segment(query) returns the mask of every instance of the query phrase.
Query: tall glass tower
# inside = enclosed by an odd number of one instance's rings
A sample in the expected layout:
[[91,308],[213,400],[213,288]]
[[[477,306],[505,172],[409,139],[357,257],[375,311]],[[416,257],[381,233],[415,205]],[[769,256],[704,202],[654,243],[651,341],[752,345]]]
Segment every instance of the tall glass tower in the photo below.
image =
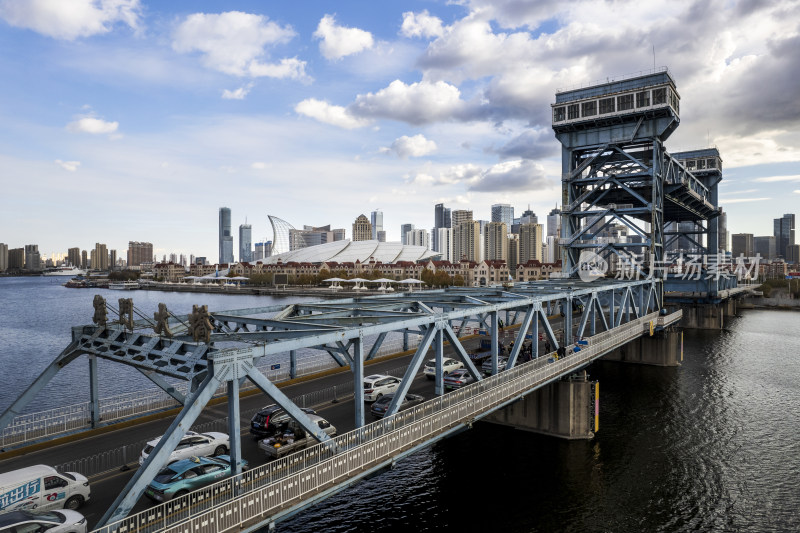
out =
[[383,224],[383,213],[379,210],[374,210],[371,214],[372,236],[371,234],[372,240],[379,240],[378,236],[378,232],[384,231]]
[[239,226],[239,262],[250,262],[253,260],[252,243],[252,227],[248,224],[243,224]]
[[231,212],[230,208],[224,207],[219,208],[219,264],[231,263],[234,261],[233,252],[233,239],[231,231]]

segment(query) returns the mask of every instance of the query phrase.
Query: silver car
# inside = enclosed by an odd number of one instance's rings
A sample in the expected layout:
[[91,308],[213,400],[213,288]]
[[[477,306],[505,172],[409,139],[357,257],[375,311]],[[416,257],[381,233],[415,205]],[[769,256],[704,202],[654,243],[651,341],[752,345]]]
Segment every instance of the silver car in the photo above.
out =
[[87,529],[87,521],[81,513],[69,510],[55,510],[38,512],[26,511],[14,511],[0,515],[0,529],[3,533],[10,532],[41,532],[46,531],[50,533],[85,533]]
[[[215,432],[211,432],[200,434],[189,431],[184,436],[169,457],[168,463],[170,463],[195,456],[201,457],[206,456],[214,456],[227,454],[230,447],[230,440],[227,434]],[[139,461],[140,466],[145,461],[162,437],[159,437],[147,443],[140,456]]]

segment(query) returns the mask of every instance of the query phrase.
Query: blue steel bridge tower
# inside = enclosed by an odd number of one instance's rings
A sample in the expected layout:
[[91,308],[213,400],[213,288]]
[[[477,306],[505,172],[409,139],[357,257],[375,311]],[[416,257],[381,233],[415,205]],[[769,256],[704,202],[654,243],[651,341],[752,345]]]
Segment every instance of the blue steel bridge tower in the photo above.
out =
[[[578,274],[581,252],[588,250],[600,255],[610,264],[635,258],[641,262],[641,273],[660,274],[665,265],[665,222],[694,221],[702,225],[720,215],[716,203],[716,181],[711,188],[691,173],[684,164],[666,151],[664,143],[680,123],[679,112],[680,98],[673,79],[666,68],[653,72],[581,88],[557,92],[556,101],[552,106],[554,132],[562,145],[562,225],[561,236],[563,272],[571,277]],[[624,242],[602,242],[595,237],[616,223],[626,226],[632,238]]]

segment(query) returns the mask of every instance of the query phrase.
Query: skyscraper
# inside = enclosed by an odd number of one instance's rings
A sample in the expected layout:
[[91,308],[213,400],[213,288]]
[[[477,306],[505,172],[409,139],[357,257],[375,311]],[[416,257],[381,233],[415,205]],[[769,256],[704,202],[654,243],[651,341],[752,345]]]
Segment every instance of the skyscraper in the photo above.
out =
[[416,225],[412,224],[404,224],[402,225],[401,226],[401,243],[405,245],[406,244],[408,244],[406,234],[410,231],[414,230]]
[[774,233],[777,255],[785,258],[787,254],[787,247],[796,244],[795,239],[795,214],[785,214],[780,218],[774,219]]
[[440,203],[435,205],[435,216],[434,227],[432,233],[432,249],[436,251],[444,251],[439,248],[438,238],[438,230],[442,228],[452,228],[451,219],[451,210]]
[[231,209],[226,207],[220,207],[219,212],[219,264],[228,264],[234,262],[233,251],[233,239],[231,231]]
[[[480,222],[476,221],[466,221],[453,226],[454,261],[457,262],[463,259],[470,261],[477,262],[481,260],[481,239]],[[453,213],[455,217],[457,211]],[[470,218],[472,213],[469,211]]]
[[430,246],[429,233],[426,229],[415,229],[410,231],[406,235],[406,244],[410,245],[419,246],[424,246],[427,248]]
[[492,221],[486,226],[484,234],[484,258],[488,260],[500,260],[507,261],[508,257],[508,227],[505,222],[496,222]]
[[453,228],[439,228],[434,230],[437,235],[436,239],[440,249],[435,251],[441,252],[441,260],[450,261],[454,261]]
[[520,235],[519,239],[520,243],[520,263],[526,263],[531,260],[543,261],[542,250],[543,246],[542,235],[542,224],[526,224],[520,226]]
[[79,247],[68,248],[67,263],[72,266],[79,267],[81,266],[80,248]]
[[94,250],[94,259],[92,263],[92,269],[97,270],[108,270],[109,266],[109,256],[106,244],[96,243]]
[[547,237],[560,237],[560,217],[561,213],[557,206],[551,210],[547,216]]
[[491,206],[491,222],[501,222],[506,224],[507,229],[510,229],[513,223],[514,215],[514,208],[508,204],[495,204]]
[[8,251],[9,253],[8,245],[0,242],[0,272],[8,270]]
[[359,241],[372,240],[372,225],[365,215],[361,214],[357,218],[353,224],[352,237],[353,242]]
[[239,262],[250,262],[253,260],[252,245],[252,227],[248,224],[243,224],[239,226]]
[[384,230],[383,225],[383,214],[381,210],[377,209],[371,213],[371,217],[370,221],[371,225],[371,240],[380,240],[378,236],[378,232]]
[[743,256],[748,258],[754,256],[754,238],[753,234],[746,233],[732,234],[732,256],[735,257]]
[[127,263],[128,267],[139,266],[143,263],[148,263],[153,261],[153,247],[152,243],[146,242],[129,241],[129,245],[127,253]]
[[776,255],[775,236],[755,236],[753,240],[755,254],[759,254],[761,258],[766,260],[773,259]]

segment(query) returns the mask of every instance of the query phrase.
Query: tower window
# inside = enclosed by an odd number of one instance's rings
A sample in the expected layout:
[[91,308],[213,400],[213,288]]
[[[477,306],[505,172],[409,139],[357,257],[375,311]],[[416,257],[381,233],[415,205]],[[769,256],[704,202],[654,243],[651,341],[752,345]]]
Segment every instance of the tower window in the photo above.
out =
[[648,107],[650,104],[650,95],[649,91],[644,91],[636,94],[636,107]]
[[567,107],[567,118],[570,120],[579,118],[579,104],[572,104]]
[[653,101],[653,105],[658,105],[667,103],[667,99],[666,88],[660,88],[652,90]]
[[618,111],[633,109],[634,105],[633,104],[634,94],[628,94],[617,97],[617,107]]
[[585,102],[581,104],[582,109],[581,110],[581,116],[585,117],[597,115],[597,101],[589,101],[589,102]]
[[555,122],[559,122],[565,120],[565,107],[561,106],[563,107],[558,107],[554,108],[553,113],[553,121]]
[[608,98],[604,99],[599,99],[599,113],[604,114],[614,112],[615,108],[614,103],[614,98]]

